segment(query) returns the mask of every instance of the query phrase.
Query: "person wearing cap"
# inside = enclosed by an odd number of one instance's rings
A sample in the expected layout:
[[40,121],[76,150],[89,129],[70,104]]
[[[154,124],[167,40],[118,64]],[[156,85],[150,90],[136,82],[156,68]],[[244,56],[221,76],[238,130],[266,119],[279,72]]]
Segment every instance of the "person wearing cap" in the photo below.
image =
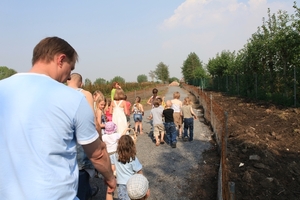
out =
[[129,179],[126,185],[127,187],[128,196],[129,196],[131,200],[143,200],[147,199],[150,195],[149,183],[147,179],[144,175],[140,174],[135,174]]
[[[111,161],[116,153],[119,139],[122,135],[121,133],[117,133],[117,126],[114,122],[110,121],[105,123],[105,127],[104,134],[102,137],[103,142],[105,142],[106,143],[107,151],[110,156]],[[113,198],[112,193],[108,192],[107,192],[106,196],[106,200],[112,200]],[[116,175],[115,168],[113,164],[112,166],[111,164],[114,175]],[[127,131],[126,129],[125,131]]]
[[135,174],[142,174],[142,165],[136,155],[136,147],[134,142],[131,136],[127,135],[122,135],[118,142],[117,151],[111,158],[111,162],[115,167],[116,171],[117,183],[118,199],[121,200],[128,200],[130,199],[127,192],[127,188],[126,185],[130,177],[134,175]]

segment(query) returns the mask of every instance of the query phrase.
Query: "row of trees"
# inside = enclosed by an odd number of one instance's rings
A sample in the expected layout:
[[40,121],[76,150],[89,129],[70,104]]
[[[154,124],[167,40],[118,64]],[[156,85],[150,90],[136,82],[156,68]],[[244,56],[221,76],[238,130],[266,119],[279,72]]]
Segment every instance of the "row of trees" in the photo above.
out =
[[215,57],[209,59],[208,63],[204,65],[197,55],[193,52],[189,54],[187,59],[183,62],[182,71],[182,75],[187,82],[197,79],[205,78],[209,76],[213,77],[226,75],[262,73],[270,73],[271,82],[274,82],[274,73],[278,73],[281,74],[283,79],[287,80],[288,74],[290,74],[294,67],[299,66],[300,59],[300,19],[300,12],[295,1],[294,5],[295,11],[295,15],[290,15],[285,11],[280,10],[275,14],[271,14],[270,9],[268,9],[268,20],[263,19],[263,23],[247,42],[243,49],[237,52],[224,50],[220,53],[217,53]]
[[[175,77],[170,78],[169,71],[169,66],[168,66],[162,62],[161,62],[156,66],[155,70],[151,70],[149,73],[149,77],[150,77],[152,82],[154,82],[154,78],[155,79],[164,83],[175,81],[173,80],[179,81],[179,79]],[[108,84],[114,82],[125,83],[125,79],[119,76],[117,76],[112,79],[113,80],[108,81],[102,78],[98,78],[92,83],[89,78],[85,79],[85,85],[96,84],[100,85],[103,84]],[[140,83],[148,82],[148,78],[147,75],[143,74],[141,74],[137,76],[137,82]]]
[[290,15],[285,11],[278,10],[277,14],[271,14],[270,9],[268,11],[268,20],[263,19],[263,23],[247,42],[243,49],[237,52],[223,51],[214,58],[209,59],[207,66],[207,70],[212,77],[225,75],[244,74],[254,73],[261,74],[268,73],[272,83],[276,73],[281,74],[283,79],[287,80],[288,75],[292,71],[294,67],[299,67],[300,61],[300,34],[299,36],[300,28],[300,11],[295,2],[294,9],[295,7],[296,14]]
[[[262,25],[258,27],[257,31],[252,35],[242,49],[237,52],[224,50],[220,53],[217,53],[215,57],[209,59],[208,63],[204,66],[195,53],[190,54],[183,64],[182,73],[186,81],[191,83],[193,80],[207,77],[207,75],[214,80],[220,80],[227,75],[227,82],[229,76],[235,77],[235,82],[241,82],[241,78],[246,77],[242,82],[247,90],[257,90],[261,89],[270,96],[273,94],[281,94],[285,96],[294,96],[296,99],[296,92],[299,96],[300,58],[300,10],[294,1],[295,13],[290,15],[285,11],[280,10],[276,13],[272,13],[268,8],[268,19],[263,18]],[[256,81],[257,83],[254,89],[252,83]]]

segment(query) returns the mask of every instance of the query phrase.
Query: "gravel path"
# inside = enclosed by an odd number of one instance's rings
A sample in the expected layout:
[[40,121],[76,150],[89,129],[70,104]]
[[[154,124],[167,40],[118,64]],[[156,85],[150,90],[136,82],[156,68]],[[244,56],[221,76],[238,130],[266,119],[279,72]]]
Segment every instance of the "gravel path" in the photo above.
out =
[[[143,124],[144,134],[138,136],[137,143],[137,156],[142,164],[143,166],[143,173],[148,178],[151,192],[149,200],[155,200],[170,199],[174,200],[178,199],[182,200],[189,199],[185,194],[188,189],[188,185],[186,181],[186,178],[197,172],[198,163],[201,162],[203,151],[211,147],[210,141],[211,132],[208,127],[198,120],[194,121],[194,142],[183,142],[180,138],[178,141],[177,148],[172,148],[166,144],[156,147],[152,140],[151,126],[147,118],[150,114],[150,110],[147,110],[143,118]],[[177,91],[181,94],[180,101],[190,94],[185,90],[176,86],[170,86],[165,96],[165,100],[169,100],[173,99],[173,93]],[[104,191],[100,191],[98,195],[92,199],[105,199]],[[101,179],[96,179],[97,185],[99,185]],[[131,126],[134,127],[133,121],[131,118]],[[95,180],[93,180],[91,184],[95,184]],[[196,109],[194,112],[197,113]]]

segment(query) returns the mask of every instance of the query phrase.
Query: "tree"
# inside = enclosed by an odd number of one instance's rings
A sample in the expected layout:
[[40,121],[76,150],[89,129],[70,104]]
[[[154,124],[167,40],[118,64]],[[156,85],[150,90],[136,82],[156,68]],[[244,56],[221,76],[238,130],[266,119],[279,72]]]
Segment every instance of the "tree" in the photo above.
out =
[[0,80],[7,78],[17,73],[15,70],[8,68],[5,66],[0,66]]
[[119,76],[117,76],[113,78],[110,82],[113,83],[111,82],[125,83],[125,79]]
[[149,75],[153,83],[155,76],[155,72],[151,70],[149,73]]
[[101,78],[97,78],[94,82],[94,84],[98,84],[99,85],[108,83],[107,82],[105,79]]
[[144,82],[148,82],[147,76],[144,74],[140,74],[142,75],[138,75],[137,78],[137,82],[140,83]]
[[86,85],[91,85],[92,84],[90,79],[86,78],[84,82],[84,85],[88,86]]
[[157,79],[162,81],[164,83],[168,81],[169,77],[169,73],[168,66],[166,65],[162,62],[160,62],[157,66],[154,72]]
[[235,52],[231,53],[230,51],[224,51],[226,50],[222,51],[220,55],[218,54],[217,53],[216,58],[209,59],[207,66],[208,71],[213,77],[216,76],[221,76],[225,75],[234,74],[236,69],[234,68],[235,64]]
[[193,52],[188,55],[187,59],[183,62],[183,66],[181,67],[183,76],[185,80],[185,81],[190,82],[196,79],[198,79],[206,77],[206,73],[203,67],[202,63],[196,53]]

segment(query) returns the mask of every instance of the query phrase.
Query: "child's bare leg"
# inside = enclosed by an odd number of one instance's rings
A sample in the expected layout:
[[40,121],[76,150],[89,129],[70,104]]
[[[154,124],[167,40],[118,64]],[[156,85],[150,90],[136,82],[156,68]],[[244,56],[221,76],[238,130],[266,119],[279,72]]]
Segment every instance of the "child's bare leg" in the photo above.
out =
[[161,135],[161,140],[159,141],[163,144],[165,142],[164,139],[164,131],[162,131],[160,135]]
[[160,142],[159,137],[158,135],[155,136],[156,142],[156,146],[159,146]]
[[180,125],[178,126],[179,136],[182,137],[182,126]]
[[143,134],[142,123],[143,122],[139,122],[140,135],[141,134]]
[[138,130],[138,122],[135,122],[135,132],[139,131]]

